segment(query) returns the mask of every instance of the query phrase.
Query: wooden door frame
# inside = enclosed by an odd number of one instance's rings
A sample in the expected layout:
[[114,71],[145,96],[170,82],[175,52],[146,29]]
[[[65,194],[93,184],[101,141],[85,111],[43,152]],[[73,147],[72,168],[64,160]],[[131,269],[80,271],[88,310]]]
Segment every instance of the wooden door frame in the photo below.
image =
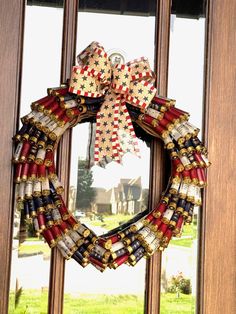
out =
[[[158,93],[163,96],[167,96],[168,76],[169,43],[171,10],[171,0],[159,0],[156,4],[156,16],[155,39],[155,64],[154,69],[157,76],[157,85]],[[159,251],[154,254],[151,259],[147,260],[146,275],[145,311],[148,314],[155,314],[159,313],[160,309],[161,285],[161,271],[162,253]],[[152,141],[151,152],[151,159],[150,163],[151,167],[150,172],[150,200],[149,205],[152,209],[158,203],[165,184],[164,180],[165,170],[165,153],[162,142],[155,139]]]
[[1,111],[0,118],[1,133],[0,150],[0,181],[1,185],[0,192],[0,278],[0,313],[8,313],[8,299],[10,276],[12,241],[13,215],[13,198],[14,194],[13,185],[13,170],[11,162],[13,151],[12,138],[18,126],[18,118],[20,98],[21,84],[22,60],[25,2],[24,0],[10,1],[1,1],[0,19],[1,23],[0,32],[1,51],[0,58],[0,83],[0,107]]
[[[198,305],[197,312],[202,314],[221,313],[232,313],[236,311],[236,244],[236,220],[233,212],[236,201],[234,164],[236,160],[234,149],[236,129],[235,108],[236,98],[235,87],[236,83],[235,74],[236,47],[235,40],[236,18],[236,1],[225,0],[223,5],[221,0],[209,0],[208,4],[206,29],[207,39],[206,44],[205,95],[205,123],[204,140],[208,145],[210,158],[213,163],[208,172],[208,187],[204,195],[204,205],[202,217],[201,240],[199,262],[199,280]],[[2,0],[1,5],[0,17],[1,21],[0,36],[2,51],[0,58],[1,73],[0,106],[1,110],[0,123],[2,130],[0,145],[0,180],[1,184],[0,195],[0,257],[1,263],[0,270],[0,313],[8,313],[8,301],[12,240],[13,208],[13,172],[11,161],[13,149],[11,139],[15,132],[18,124],[22,63],[23,35],[25,0],[14,1]],[[157,58],[156,69],[159,74],[159,90],[162,95],[166,94],[168,61],[169,22],[170,14],[170,0],[157,0],[156,54]],[[63,37],[64,47],[62,58],[61,80],[68,78],[74,58],[76,32],[77,0],[65,0]],[[64,262],[59,256],[55,249],[52,254],[51,264],[49,313],[62,313],[64,274]],[[161,258],[160,254],[156,254],[149,262],[147,276],[146,313],[159,313],[160,301],[160,266]],[[65,184],[69,179],[69,164],[70,156],[63,154],[70,145],[70,135],[68,132],[62,141],[59,156],[59,162],[62,167],[61,179]],[[153,145],[153,153],[159,158],[152,162],[152,172],[159,172],[163,161],[163,150],[156,141]],[[162,178],[157,181],[152,181],[151,186],[155,193],[151,193],[151,203],[155,202],[162,187]]]
[[236,94],[235,90],[236,84],[236,38],[235,34],[236,26],[236,1],[228,0],[209,0],[207,9],[206,46],[205,89],[205,121],[204,140],[208,147],[210,159],[212,163],[207,175],[208,186],[205,190],[202,219],[201,242],[199,264],[200,268],[199,289],[199,313],[206,314],[236,313],[236,225],[235,210],[236,198],[235,181],[236,173],[234,169],[236,162],[236,155],[234,148],[236,141]]
[[[70,77],[72,67],[75,62],[76,38],[77,30],[78,0],[64,0],[63,36],[62,45],[61,68],[61,83],[66,82]],[[58,314],[63,313],[64,294],[65,260],[58,249],[54,248],[52,251],[50,269],[49,299],[48,302],[48,313],[53,314]],[[71,140],[72,130],[68,130],[63,136],[58,147],[57,162],[57,173],[64,187],[63,200],[68,204],[70,170],[71,150]]]

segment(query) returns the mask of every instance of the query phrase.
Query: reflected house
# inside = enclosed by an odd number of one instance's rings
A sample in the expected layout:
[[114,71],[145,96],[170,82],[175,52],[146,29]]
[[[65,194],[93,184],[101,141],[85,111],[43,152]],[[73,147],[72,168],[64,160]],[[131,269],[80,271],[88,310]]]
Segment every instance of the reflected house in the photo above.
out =
[[119,183],[117,187],[114,187],[108,190],[104,188],[94,188],[96,192],[96,197],[94,202],[92,203],[91,208],[92,212],[98,214],[135,214],[146,209],[147,207],[148,193],[148,189],[142,189],[141,177],[133,179],[128,179],[122,178]]
[[138,179],[134,179],[129,182],[128,194],[127,197],[127,210],[128,214],[135,214],[144,210],[147,208],[147,204],[145,204],[145,203],[147,199],[146,194],[148,193],[148,189],[142,189],[141,181],[141,177],[136,178]]
[[94,188],[94,189],[96,192],[96,196],[94,201],[91,206],[92,210],[93,213],[100,214],[111,214],[111,189],[107,190],[103,188]]
[[129,179],[120,179],[120,182],[116,188],[115,186],[112,190],[111,205],[112,203],[112,213],[115,214],[123,214],[127,213],[128,205],[127,201],[129,200],[127,199],[128,195],[129,183],[131,180]]
[[117,187],[112,188],[111,199],[111,206],[112,214],[135,214],[146,209],[147,205],[147,199],[148,189],[142,189],[141,177],[134,179],[120,179],[120,182]]

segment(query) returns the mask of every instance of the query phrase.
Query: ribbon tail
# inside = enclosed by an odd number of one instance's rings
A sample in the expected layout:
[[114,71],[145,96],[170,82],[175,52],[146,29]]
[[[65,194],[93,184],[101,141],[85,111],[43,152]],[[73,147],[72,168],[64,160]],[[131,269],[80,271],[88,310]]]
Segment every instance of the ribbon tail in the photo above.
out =
[[103,166],[112,161],[119,163],[121,163],[123,155],[128,152],[132,153],[139,156],[139,151],[137,139],[135,134],[130,116],[126,107],[125,99],[120,95],[115,94],[113,91],[109,91],[105,97],[104,102],[100,110],[97,115],[96,133],[94,155],[94,159],[96,164]]
[[95,145],[94,146],[94,160],[96,164],[103,167],[107,164],[113,160],[118,161],[116,132],[115,131],[116,127],[117,119],[115,119],[115,108],[119,100],[117,100],[118,96],[112,91],[108,91],[106,95],[102,106],[97,114]]
[[118,142],[119,142],[122,156],[121,157],[126,153],[130,153],[140,157],[140,153],[138,145],[138,141],[134,131],[133,125],[131,119],[131,118],[127,109],[125,100],[123,99],[119,107],[119,116],[120,118],[118,122],[119,127],[117,132]]

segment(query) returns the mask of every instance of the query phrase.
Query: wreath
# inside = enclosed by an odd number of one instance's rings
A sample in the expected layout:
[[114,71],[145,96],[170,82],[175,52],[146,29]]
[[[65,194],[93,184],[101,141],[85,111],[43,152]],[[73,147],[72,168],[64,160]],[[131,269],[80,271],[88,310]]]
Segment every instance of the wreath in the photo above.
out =
[[[147,59],[143,58],[124,64],[113,64],[100,44],[94,42],[78,55],[78,65],[73,67],[70,81],[57,88],[47,88],[47,96],[31,104],[31,112],[21,119],[23,125],[14,138],[16,147],[13,159],[15,166],[16,198],[17,205],[26,219],[31,221],[37,234],[43,236],[50,247],[57,247],[66,259],[74,258],[83,268],[90,263],[102,272],[107,267],[115,269],[124,263],[133,266],[143,257],[149,257],[156,251],[166,249],[172,237],[180,236],[184,223],[191,223],[195,206],[201,206],[201,190],[206,184],[205,170],[210,164],[207,158],[207,151],[197,136],[199,129],[190,123],[188,113],[175,107],[175,101],[158,95],[154,86],[155,76],[151,70]],[[162,139],[171,161],[171,173],[166,190],[162,193],[159,203],[151,210],[146,210],[127,222],[103,235],[98,236],[69,212],[62,196],[63,188],[56,173],[55,158],[58,144],[65,131],[80,122],[96,121],[96,128],[93,145],[94,163],[104,166],[112,160],[121,164],[122,156],[127,152],[139,154],[136,134],[146,134]]]

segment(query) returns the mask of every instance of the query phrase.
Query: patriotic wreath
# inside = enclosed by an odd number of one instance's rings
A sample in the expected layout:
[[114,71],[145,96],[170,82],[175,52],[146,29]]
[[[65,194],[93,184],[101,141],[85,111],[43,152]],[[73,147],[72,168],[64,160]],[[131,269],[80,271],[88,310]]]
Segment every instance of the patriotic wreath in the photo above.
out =
[[[73,67],[70,82],[55,88],[48,88],[46,97],[32,103],[31,112],[21,119],[23,125],[14,138],[16,147],[13,159],[15,166],[16,198],[17,205],[26,219],[32,221],[36,233],[42,236],[51,248],[57,247],[66,259],[74,258],[83,268],[90,263],[103,272],[107,266],[115,269],[124,263],[134,266],[143,257],[150,257],[155,251],[166,249],[172,237],[180,236],[183,224],[191,223],[195,206],[201,206],[201,189],[206,185],[205,170],[210,164],[207,158],[207,150],[197,137],[199,129],[190,123],[188,113],[175,107],[175,101],[158,95],[154,86],[155,76],[151,70],[147,59],[143,58],[121,65],[113,65],[101,45],[93,41],[78,57],[78,65]],[[102,166],[113,160],[120,163],[125,152],[139,154],[135,130],[142,130],[145,134],[162,139],[171,161],[171,174],[166,190],[162,193],[159,203],[152,209],[138,214],[133,219],[101,236],[97,235],[73,216],[68,210],[62,196],[63,188],[56,173],[55,162],[56,149],[61,138],[65,131],[78,123],[96,120],[96,131],[93,146],[95,163]]]

